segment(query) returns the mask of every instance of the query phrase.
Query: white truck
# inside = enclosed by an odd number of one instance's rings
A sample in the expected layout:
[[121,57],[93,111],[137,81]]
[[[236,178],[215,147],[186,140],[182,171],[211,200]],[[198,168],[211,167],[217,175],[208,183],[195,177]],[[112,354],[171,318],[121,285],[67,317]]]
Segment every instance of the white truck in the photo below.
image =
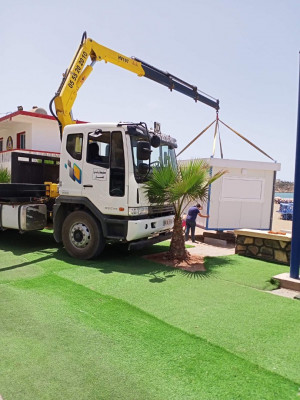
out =
[[[58,91],[50,103],[50,110],[59,123],[62,138],[58,185],[47,183],[38,185],[22,184],[0,184],[0,229],[18,229],[22,232],[31,230],[42,229],[47,225],[47,213],[53,215],[53,227],[55,241],[63,243],[66,250],[71,256],[82,259],[95,258],[101,253],[106,243],[111,242],[127,243],[130,249],[139,248],[171,238],[174,212],[172,205],[159,206],[149,203],[143,192],[143,182],[147,180],[152,168],[158,164],[163,165],[170,162],[176,167],[176,140],[160,132],[159,123],[150,131],[145,123],[96,123],[76,124],[72,117],[71,109],[79,89],[91,71],[93,63],[103,60],[113,63],[139,75],[147,77],[159,83],[218,109],[219,103],[200,94],[195,86],[190,85],[168,73],[159,70],[135,58],[128,58],[88,39],[84,32],[81,43],[70,66],[64,76]],[[92,64],[83,68],[90,56]],[[57,114],[51,110],[54,102]]]

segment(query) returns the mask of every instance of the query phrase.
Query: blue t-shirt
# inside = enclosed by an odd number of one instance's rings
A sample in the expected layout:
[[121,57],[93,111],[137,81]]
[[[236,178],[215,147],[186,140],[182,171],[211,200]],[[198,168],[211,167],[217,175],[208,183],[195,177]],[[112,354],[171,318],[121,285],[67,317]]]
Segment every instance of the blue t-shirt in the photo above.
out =
[[188,211],[188,216],[187,214],[186,220],[191,222],[195,222],[198,214],[199,214],[200,210],[195,206],[191,207]]

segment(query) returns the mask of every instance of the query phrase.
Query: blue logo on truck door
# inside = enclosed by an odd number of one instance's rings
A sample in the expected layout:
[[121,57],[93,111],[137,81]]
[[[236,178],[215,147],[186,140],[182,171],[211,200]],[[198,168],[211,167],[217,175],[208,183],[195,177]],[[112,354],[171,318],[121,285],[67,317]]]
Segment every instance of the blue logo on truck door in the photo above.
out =
[[80,185],[81,184],[82,178],[82,172],[80,168],[74,163],[72,167],[72,165],[70,161],[68,159],[68,164],[65,164],[65,166],[66,170],[69,166],[69,175],[73,181],[77,181]]

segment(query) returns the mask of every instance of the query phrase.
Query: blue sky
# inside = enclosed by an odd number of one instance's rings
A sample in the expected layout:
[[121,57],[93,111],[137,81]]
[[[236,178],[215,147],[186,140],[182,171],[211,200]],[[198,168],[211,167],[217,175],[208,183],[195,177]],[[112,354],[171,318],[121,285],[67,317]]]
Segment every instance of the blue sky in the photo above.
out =
[[[294,180],[294,174],[298,97],[300,34],[300,3],[296,0],[278,1],[199,0],[171,1],[155,0],[151,2],[111,0],[107,1],[30,1],[26,2],[12,0],[1,5],[0,22],[1,70],[0,116],[13,111],[21,104],[28,111],[35,105],[48,109],[48,105],[59,85],[62,74],[69,64],[79,44],[83,30],[94,40],[127,56],[135,56],[159,68],[170,72],[220,100],[220,119],[248,138],[282,165],[277,177],[283,180]],[[116,121],[145,121],[151,127],[156,120],[161,123],[162,131],[176,137],[180,151],[206,126],[216,118],[214,109],[175,92],[171,93],[164,87],[144,78],[140,78],[120,68],[102,62],[95,65],[94,71],[80,91],[73,109],[74,118],[93,122]],[[265,161],[270,161],[221,125],[220,129],[223,148],[224,158]],[[212,156],[213,130],[211,129],[179,157],[183,159]]]

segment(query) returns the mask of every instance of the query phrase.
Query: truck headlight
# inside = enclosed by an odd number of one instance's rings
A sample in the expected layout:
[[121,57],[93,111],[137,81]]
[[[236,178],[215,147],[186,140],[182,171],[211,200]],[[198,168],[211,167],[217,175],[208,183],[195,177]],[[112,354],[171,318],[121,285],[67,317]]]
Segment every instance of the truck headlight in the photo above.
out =
[[129,207],[128,211],[130,216],[133,216],[144,215],[148,214],[148,207]]

